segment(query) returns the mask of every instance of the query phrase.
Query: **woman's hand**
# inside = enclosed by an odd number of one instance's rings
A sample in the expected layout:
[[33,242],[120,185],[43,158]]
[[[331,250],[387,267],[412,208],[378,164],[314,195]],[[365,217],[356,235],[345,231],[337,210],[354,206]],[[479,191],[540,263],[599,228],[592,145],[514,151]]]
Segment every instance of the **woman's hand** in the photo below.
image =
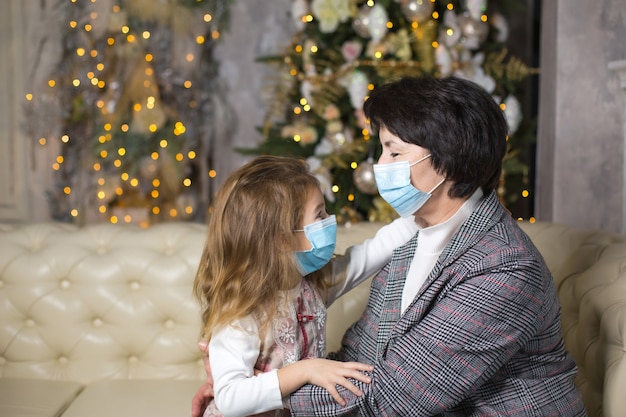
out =
[[206,408],[214,396],[213,381],[208,354],[208,343],[205,341],[200,341],[198,345],[200,350],[204,353],[203,357],[204,365],[207,376],[206,382],[198,389],[192,400],[192,417],[199,417],[203,415]]
[[343,362],[324,359],[304,359],[279,370],[278,374],[281,391],[283,396],[290,394],[304,384],[309,383],[319,386],[327,390],[336,402],[342,405],[346,404],[345,400],[341,397],[337,389],[337,385],[342,386],[358,396],[363,395],[362,391],[348,379],[351,378],[366,383],[370,383],[372,379],[361,371],[372,371],[374,366],[355,362]]

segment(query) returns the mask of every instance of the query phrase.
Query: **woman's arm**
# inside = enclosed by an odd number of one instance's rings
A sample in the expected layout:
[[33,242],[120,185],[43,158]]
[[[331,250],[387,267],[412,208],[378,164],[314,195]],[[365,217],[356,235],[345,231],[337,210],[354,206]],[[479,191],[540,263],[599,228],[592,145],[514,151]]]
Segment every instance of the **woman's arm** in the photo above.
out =
[[394,250],[407,242],[417,233],[418,229],[413,217],[407,217],[397,219],[379,229],[374,237],[366,240],[362,243],[349,247],[343,255],[336,256],[331,262],[329,268],[332,268],[333,281],[340,284],[331,287],[327,302],[327,307],[335,300],[361,283],[381,269],[388,263]]

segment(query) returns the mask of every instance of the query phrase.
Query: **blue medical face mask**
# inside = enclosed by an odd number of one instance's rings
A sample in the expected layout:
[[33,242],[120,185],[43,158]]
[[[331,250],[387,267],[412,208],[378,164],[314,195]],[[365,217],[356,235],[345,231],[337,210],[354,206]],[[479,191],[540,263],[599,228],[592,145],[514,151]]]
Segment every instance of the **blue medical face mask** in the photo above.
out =
[[402,217],[406,217],[412,215],[420,209],[427,201],[431,196],[433,191],[446,180],[444,179],[440,182],[429,192],[420,191],[411,184],[410,173],[410,167],[419,163],[430,157],[430,154],[411,164],[407,161],[403,161],[385,164],[377,164],[373,165],[375,178],[379,193],[384,200]]
[[300,273],[304,276],[320,269],[330,261],[334,253],[336,242],[337,226],[335,214],[324,219],[305,226],[303,230],[296,230],[304,232],[306,237],[312,246],[312,249],[305,251],[296,251],[296,262]]

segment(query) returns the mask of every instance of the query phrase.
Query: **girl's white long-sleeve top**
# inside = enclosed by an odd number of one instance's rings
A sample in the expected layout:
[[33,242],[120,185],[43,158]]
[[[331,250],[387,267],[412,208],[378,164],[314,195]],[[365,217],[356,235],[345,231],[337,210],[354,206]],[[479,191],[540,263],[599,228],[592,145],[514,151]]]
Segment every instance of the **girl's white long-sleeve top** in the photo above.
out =
[[[247,317],[213,333],[209,345],[209,356],[214,383],[215,403],[220,412],[226,417],[247,416],[272,410],[278,410],[284,408],[276,369],[254,376],[254,367],[260,353],[262,342],[260,338],[258,326],[253,317]],[[390,260],[393,249],[407,242],[418,230],[413,217],[398,219],[381,228],[374,237],[347,249],[345,255],[335,257],[323,270],[332,275],[332,281],[341,283],[330,288],[327,307],[336,299],[361,283],[383,267]]]

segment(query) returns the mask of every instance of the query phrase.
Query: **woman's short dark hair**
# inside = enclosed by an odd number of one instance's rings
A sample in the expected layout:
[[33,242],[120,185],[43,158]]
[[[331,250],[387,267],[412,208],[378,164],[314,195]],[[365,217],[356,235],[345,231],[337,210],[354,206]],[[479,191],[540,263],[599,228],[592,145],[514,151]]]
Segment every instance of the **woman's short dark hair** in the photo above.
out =
[[430,151],[433,167],[441,174],[454,183],[449,192],[451,197],[468,197],[480,186],[485,194],[497,187],[507,146],[506,141],[508,126],[503,112],[490,94],[481,87],[470,81],[455,77],[438,78],[426,76],[404,78],[376,87],[364,105],[364,112],[375,132],[382,127],[406,142],[418,145]]

